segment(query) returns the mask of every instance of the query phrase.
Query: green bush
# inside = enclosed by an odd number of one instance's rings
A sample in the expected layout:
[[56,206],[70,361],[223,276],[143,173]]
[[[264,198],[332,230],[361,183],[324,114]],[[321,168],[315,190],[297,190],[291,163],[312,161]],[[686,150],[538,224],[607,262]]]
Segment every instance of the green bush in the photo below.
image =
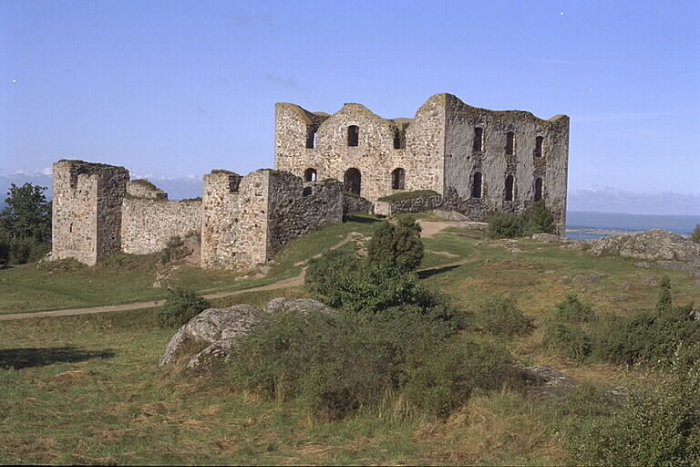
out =
[[368,253],[367,258],[368,263],[374,266],[384,268],[396,268],[405,272],[413,271],[419,266],[424,254],[424,247],[420,237],[421,227],[412,216],[398,219],[398,225],[395,226],[387,222],[380,223],[375,229],[367,248]]
[[562,354],[568,358],[577,361],[584,361],[591,353],[593,349],[592,339],[579,327],[569,326],[560,322],[551,322],[545,328],[544,344],[550,350]]
[[669,276],[664,276],[661,280],[659,286],[659,291],[656,306],[656,311],[659,313],[666,313],[671,311],[673,307],[672,302],[671,284]]
[[182,260],[192,253],[192,250],[186,246],[184,240],[178,235],[171,237],[167,242],[165,248],[161,252],[160,260],[161,264],[165,264],[176,261]]
[[[466,399],[473,387],[489,388],[500,387],[499,375],[507,375],[509,358],[507,352],[485,345],[467,344],[461,351],[459,342],[445,343],[454,332],[446,323],[429,319],[418,313],[408,313],[395,310],[373,315],[340,312],[333,314],[315,312],[304,315],[294,314],[271,315],[240,341],[231,360],[231,379],[236,387],[255,391],[267,398],[283,401],[295,398],[303,402],[315,416],[337,420],[360,410],[376,410],[388,408],[404,393],[410,406],[424,413],[443,415]],[[450,369],[450,374],[442,374],[442,369]]]
[[656,386],[653,390],[646,392],[633,392],[624,407],[612,416],[597,418],[591,423],[582,423],[578,417],[571,423],[567,433],[567,440],[573,463],[584,465],[700,465],[700,370],[697,366],[693,369],[676,372],[671,381]]
[[480,307],[477,314],[477,322],[481,328],[490,333],[497,336],[510,336],[528,334],[533,328],[533,324],[532,320],[524,315],[522,311],[517,306],[513,299],[501,297],[494,297],[485,301]]
[[24,264],[38,261],[44,257],[50,250],[50,246],[48,243],[42,242],[32,237],[26,237],[24,238],[16,238],[10,241],[9,246],[9,252],[10,262],[14,264]]
[[[614,363],[630,365],[643,363],[663,368],[668,366],[675,356],[678,348],[684,344],[700,342],[700,321],[692,320],[689,315],[692,306],[674,307],[671,312],[661,315],[647,312],[630,318],[606,318],[597,329],[597,335],[594,340],[594,354],[598,359]],[[694,361],[700,360],[700,355],[694,355]]]
[[489,218],[488,223],[488,233],[491,238],[513,238],[525,236],[529,236],[536,233],[553,233],[555,230],[554,217],[550,210],[546,207],[544,202],[540,201],[531,206],[520,214],[504,212],[498,212]]
[[590,304],[583,303],[578,298],[576,294],[570,294],[561,302],[556,305],[553,311],[554,318],[557,320],[569,323],[583,323],[592,321],[595,317],[594,313]]
[[169,296],[158,315],[160,325],[163,327],[178,327],[183,325],[200,313],[204,310],[210,307],[210,304],[202,297],[190,289],[177,288],[169,291]]
[[409,367],[405,375],[404,394],[407,402],[421,413],[446,418],[456,409],[464,404],[476,389],[488,390],[497,389],[516,381],[510,355],[503,349],[486,344],[453,340],[429,350],[426,355],[419,357],[419,364]]
[[690,236],[690,240],[696,242],[696,243],[700,243],[700,224],[699,224],[695,226],[695,227],[692,234]]

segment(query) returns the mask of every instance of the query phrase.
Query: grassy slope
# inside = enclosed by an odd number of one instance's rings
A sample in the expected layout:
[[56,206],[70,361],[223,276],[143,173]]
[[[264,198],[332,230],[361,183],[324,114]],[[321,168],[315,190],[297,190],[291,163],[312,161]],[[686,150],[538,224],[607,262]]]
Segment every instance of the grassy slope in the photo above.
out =
[[[297,406],[262,401],[249,394],[232,392],[220,379],[187,379],[174,369],[159,369],[156,364],[174,330],[160,330],[155,323],[155,310],[1,323],[0,331],[0,463],[282,463],[343,464],[347,463],[472,464],[562,464],[567,455],[557,432],[565,418],[550,404],[507,391],[476,397],[445,422],[423,419],[399,419],[361,415],[342,422],[324,423],[312,419]],[[590,258],[583,253],[525,239],[516,242],[484,240],[479,232],[454,230],[426,240],[425,266],[436,267],[461,261],[465,264],[426,275],[426,282],[451,294],[463,306],[471,310],[488,295],[512,294],[527,314],[541,321],[556,302],[572,291],[595,305],[596,312],[632,313],[654,305],[657,291],[648,280],[670,275],[676,303],[698,302],[698,290],[686,274],[634,266],[635,261],[616,258]],[[626,385],[641,378],[641,373],[607,365],[579,365],[543,351],[538,330],[531,335],[505,342],[519,360],[558,367],[575,377],[602,386]],[[27,298],[46,290],[46,300],[67,300],[72,288],[81,291],[90,280],[108,291],[84,292],[88,301],[119,294],[117,288],[128,287],[129,273],[115,278],[107,265],[105,271],[78,269],[65,273],[38,271],[40,281],[27,279]],[[294,243],[278,260],[273,273],[282,276],[301,260],[339,242],[350,230],[369,232],[371,224],[335,226]],[[217,305],[247,302],[259,306],[275,295],[305,296],[302,289],[223,298]],[[201,287],[227,287],[224,274],[217,286],[202,273]],[[149,270],[140,263],[131,267],[133,278]]]

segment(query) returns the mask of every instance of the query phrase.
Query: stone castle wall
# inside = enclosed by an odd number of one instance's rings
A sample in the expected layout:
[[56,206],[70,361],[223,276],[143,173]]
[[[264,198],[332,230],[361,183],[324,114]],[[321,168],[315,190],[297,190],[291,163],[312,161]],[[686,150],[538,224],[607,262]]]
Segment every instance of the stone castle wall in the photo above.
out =
[[[451,94],[438,94],[428,99],[418,110],[413,119],[384,120],[358,104],[347,104],[334,115],[312,113],[296,105],[283,103],[276,106],[276,167],[302,177],[312,169],[318,178],[334,178],[344,182],[345,188],[374,202],[397,191],[433,190],[443,195],[444,207],[462,212],[470,219],[483,221],[498,210],[520,212],[541,198],[554,214],[559,233],[563,233],[565,223],[569,121],[565,115],[543,120],[523,111],[493,111],[469,106]],[[346,175],[349,169],[358,169],[361,175],[359,194]],[[391,175],[397,169],[402,169],[400,182]],[[357,141],[351,141],[351,129],[358,133]],[[477,129],[481,131],[480,144],[475,145]],[[541,142],[541,150],[536,151],[538,137]],[[474,176],[481,177],[480,186]]]
[[131,254],[149,254],[161,251],[166,245],[169,239],[174,236],[183,237],[192,232],[199,234],[201,230],[202,220],[202,200],[178,201],[169,201],[165,199],[141,198],[128,197],[123,200],[121,229],[122,251]]
[[270,171],[269,214],[267,252],[269,260],[275,255],[289,242],[312,230],[331,225],[341,223],[343,218],[343,192],[342,185],[336,181],[325,181],[313,183],[303,183],[302,179],[287,172]]
[[53,165],[52,259],[74,258],[88,265],[94,265],[101,258],[119,251],[121,240],[120,236],[121,224],[121,204],[124,197],[129,174],[126,169],[109,165],[88,163],[80,161],[61,160]]

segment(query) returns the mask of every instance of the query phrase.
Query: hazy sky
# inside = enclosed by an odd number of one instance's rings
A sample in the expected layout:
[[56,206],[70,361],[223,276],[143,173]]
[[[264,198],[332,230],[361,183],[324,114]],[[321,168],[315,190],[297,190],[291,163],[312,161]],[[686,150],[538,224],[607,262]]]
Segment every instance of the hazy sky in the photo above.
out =
[[361,102],[383,118],[412,117],[419,106],[434,93],[450,92],[472,105],[494,109],[523,109],[545,118],[561,113],[571,116],[569,191],[613,189],[636,193],[670,192],[700,197],[700,1],[491,0],[443,2],[381,1],[130,1],[0,0],[0,175],[41,171],[62,157],[124,165],[135,175],[157,178],[198,177],[216,167],[245,172],[273,165],[274,102],[295,102],[312,111],[337,112],[345,102]]

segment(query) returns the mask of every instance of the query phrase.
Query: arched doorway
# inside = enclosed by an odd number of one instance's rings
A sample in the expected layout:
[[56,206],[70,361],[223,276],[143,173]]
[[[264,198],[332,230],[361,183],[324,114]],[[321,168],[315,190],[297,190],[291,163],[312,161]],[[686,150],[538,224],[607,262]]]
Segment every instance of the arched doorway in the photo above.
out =
[[345,191],[350,192],[359,196],[361,192],[361,175],[360,171],[356,168],[350,168],[345,172],[344,179],[344,185]]
[[397,190],[403,190],[405,186],[405,170],[402,168],[397,168],[391,172],[392,185],[392,189]]
[[304,175],[304,181],[307,182],[316,182],[317,180],[317,174],[316,170],[312,168],[309,168],[305,170]]

